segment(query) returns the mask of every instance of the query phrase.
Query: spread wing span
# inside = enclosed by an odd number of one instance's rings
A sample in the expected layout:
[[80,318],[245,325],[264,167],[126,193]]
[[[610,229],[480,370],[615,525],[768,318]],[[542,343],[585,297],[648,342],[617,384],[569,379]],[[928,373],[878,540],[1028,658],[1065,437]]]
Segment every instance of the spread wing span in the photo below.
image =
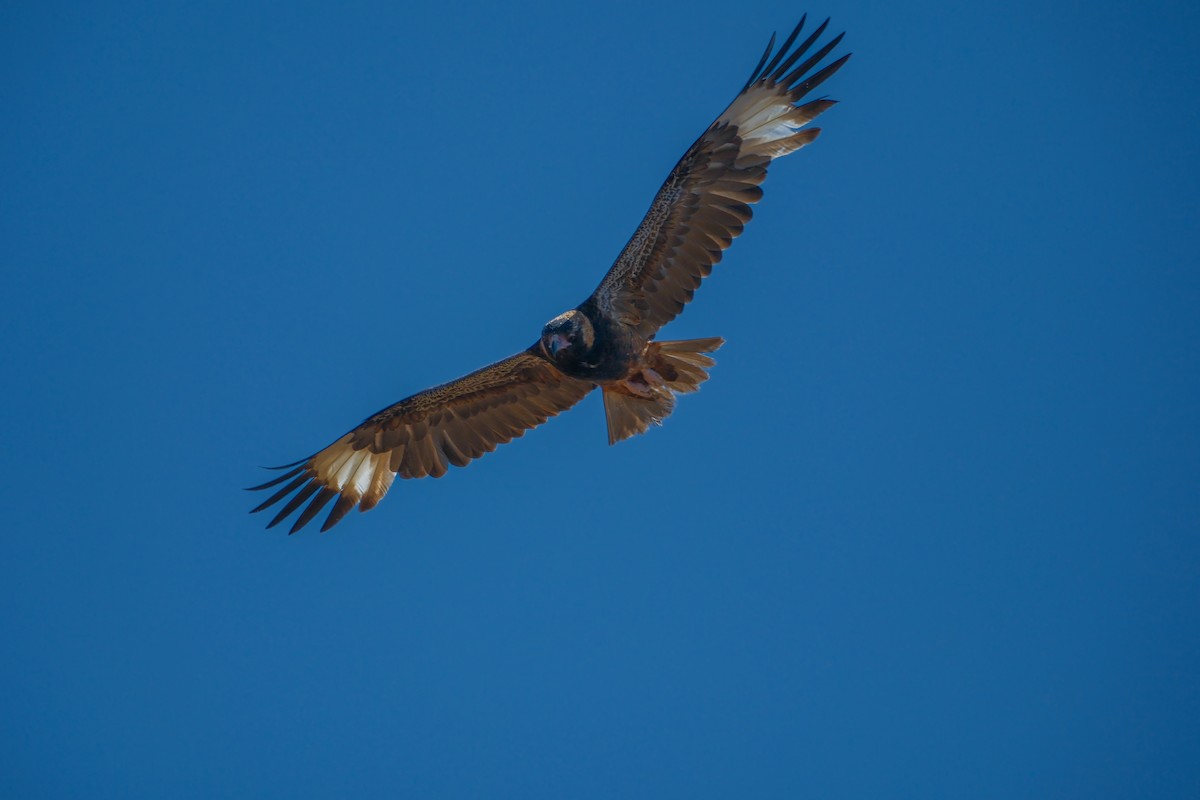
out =
[[563,375],[531,348],[449,383],[423,391],[381,411],[315,455],[279,468],[284,474],[250,490],[257,491],[283,485],[252,512],[265,510],[295,492],[267,527],[273,527],[308,502],[291,529],[292,534],[301,529],[337,495],[338,499],[321,528],[327,531],[358,504],[363,512],[372,508],[384,497],[397,473],[403,478],[442,477],[450,465],[461,467],[573,406],[595,386]]
[[774,36],[740,94],[683,156],[660,189],[644,219],[589,301],[610,314],[622,319],[647,337],[676,317],[752,215],[750,205],[760,200],[769,162],[809,144],[818,135],[819,129],[801,129],[836,101],[823,98],[796,105],[809,92],[838,70],[849,59],[849,54],[810,74],[843,38],[840,34],[798,64],[828,26],[828,19],[800,44],[792,47],[804,25],[804,17],[772,58]]

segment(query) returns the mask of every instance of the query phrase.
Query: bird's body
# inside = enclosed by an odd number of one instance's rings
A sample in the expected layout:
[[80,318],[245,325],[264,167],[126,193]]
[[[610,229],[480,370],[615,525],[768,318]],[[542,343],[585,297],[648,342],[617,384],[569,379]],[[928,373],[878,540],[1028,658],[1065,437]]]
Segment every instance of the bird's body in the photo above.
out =
[[656,196],[641,224],[600,284],[584,302],[547,322],[538,340],[527,349],[459,379],[419,393],[377,413],[314,456],[281,468],[285,474],[254,489],[281,487],[253,511],[265,510],[295,492],[270,523],[271,527],[304,505],[291,531],[304,527],[334,496],[338,498],[321,530],[327,530],[357,505],[365,512],[379,502],[397,474],[404,478],[444,475],[449,466],[462,466],[574,405],[596,387],[602,388],[610,444],[646,430],[672,413],[677,394],[695,391],[708,375],[720,338],[656,341],[658,330],[677,316],[749,219],[770,162],[811,142],[820,130],[802,128],[834,102],[823,98],[796,106],[798,100],[842,66],[848,55],[805,77],[842,39],[839,34],[797,67],[796,63],[825,30],[827,21],[793,50],[803,19],[772,59],[774,37],[741,93],[681,158]]

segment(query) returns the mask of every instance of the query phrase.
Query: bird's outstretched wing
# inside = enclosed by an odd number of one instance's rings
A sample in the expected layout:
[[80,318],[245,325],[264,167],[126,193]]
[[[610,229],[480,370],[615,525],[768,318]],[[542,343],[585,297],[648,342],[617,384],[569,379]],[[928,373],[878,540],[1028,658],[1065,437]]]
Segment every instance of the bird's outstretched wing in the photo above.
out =
[[751,216],[750,204],[760,200],[768,165],[775,158],[791,153],[815,139],[820,130],[801,128],[836,102],[823,97],[798,106],[799,101],[843,65],[849,54],[810,74],[843,38],[840,34],[798,64],[828,26],[828,19],[800,44],[792,47],[803,26],[803,18],[773,57],[774,36],[740,94],[683,156],[660,189],[644,219],[589,301],[603,312],[634,326],[646,338],[677,316]]
[[363,512],[374,507],[385,495],[397,473],[403,478],[442,477],[450,465],[462,466],[572,407],[595,386],[564,375],[531,348],[449,383],[423,391],[377,413],[314,456],[279,468],[284,474],[251,490],[262,490],[283,485],[251,513],[264,510],[296,492],[269,523],[270,528],[308,502],[290,530],[294,533],[306,525],[335,495],[339,498],[321,528],[327,531],[358,504]]

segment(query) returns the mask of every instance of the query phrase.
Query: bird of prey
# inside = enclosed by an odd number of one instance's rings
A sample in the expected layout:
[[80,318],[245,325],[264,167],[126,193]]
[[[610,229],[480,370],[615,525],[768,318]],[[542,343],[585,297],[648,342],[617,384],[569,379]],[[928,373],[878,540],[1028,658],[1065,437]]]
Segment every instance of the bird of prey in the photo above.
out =
[[303,528],[336,496],[322,532],[337,524],[355,505],[367,512],[382,500],[394,479],[444,476],[450,466],[463,466],[575,405],[597,386],[602,390],[610,445],[644,431],[673,413],[675,395],[696,391],[715,362],[709,355],[723,344],[721,337],[657,342],[658,330],[677,316],[747,222],[772,160],[796,151],[816,138],[820,129],[804,127],[836,102],[825,97],[799,102],[845,63],[849,54],[816,69],[843,38],[840,34],[804,58],[827,28],[828,19],[797,45],[804,17],[777,51],[774,36],[739,94],[680,159],[653,200],[647,214],[596,290],[581,304],[545,323],[539,338],[527,349],[451,382],[418,393],[378,412],[313,456],[279,468],[283,474],[251,490],[277,489],[251,513],[262,511],[289,497],[267,527],[272,527],[303,507],[290,532]]

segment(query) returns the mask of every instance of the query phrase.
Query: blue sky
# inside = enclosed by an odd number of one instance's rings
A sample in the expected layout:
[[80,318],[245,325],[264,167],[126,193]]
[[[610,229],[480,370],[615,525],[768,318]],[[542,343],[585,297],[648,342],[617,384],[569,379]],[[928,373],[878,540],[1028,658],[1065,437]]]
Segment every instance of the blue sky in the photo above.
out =
[[[0,11],[2,342],[3,507],[0,781],[12,797],[1194,797],[1200,794],[1200,274],[1198,270],[1200,14],[1193,5],[836,2],[827,6],[692,1],[566,7],[550,4],[10,4]],[[379,407],[528,346],[546,320],[583,299],[599,281],[677,157],[734,95],[773,30],[786,31],[803,11],[833,18],[854,58],[825,88],[842,103],[822,117],[822,139],[774,166],[754,221],[667,336],[725,336],[713,378],[659,430],[609,449],[599,397],[446,479],[398,482],[380,507],[325,534],[265,532],[243,487],[264,479],[258,466],[311,454]]]

